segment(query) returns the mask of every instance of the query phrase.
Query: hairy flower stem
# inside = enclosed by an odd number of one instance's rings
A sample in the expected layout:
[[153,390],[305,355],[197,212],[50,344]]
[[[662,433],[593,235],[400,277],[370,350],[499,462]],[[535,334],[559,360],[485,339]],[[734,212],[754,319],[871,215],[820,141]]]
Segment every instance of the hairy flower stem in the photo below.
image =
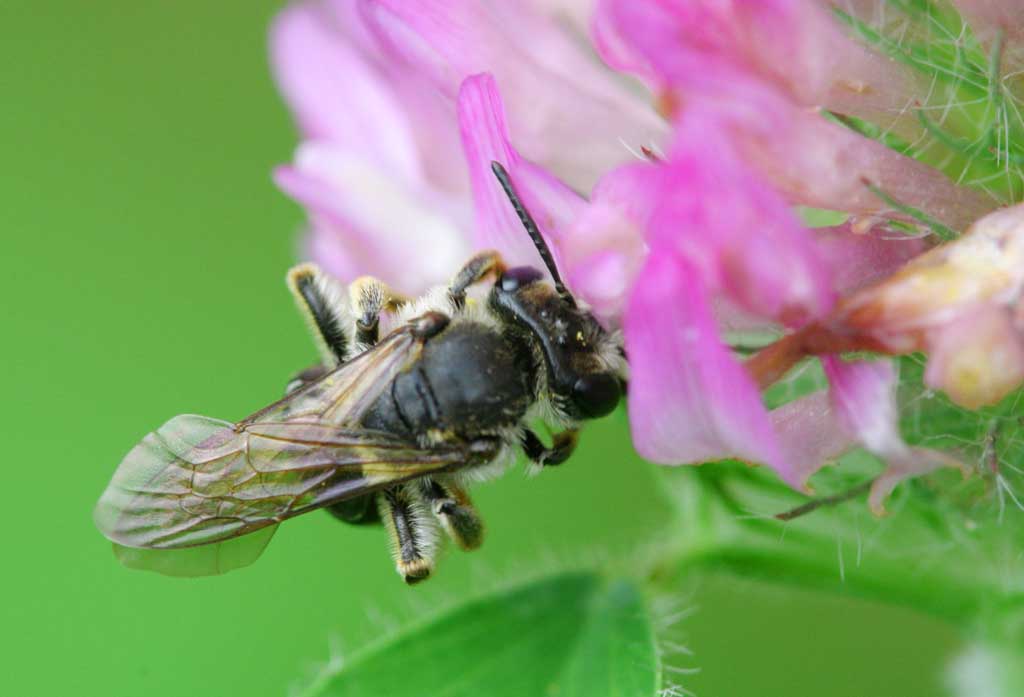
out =
[[730,572],[775,583],[838,593],[912,608],[947,620],[968,634],[1010,645],[1024,641],[1024,593],[1019,583],[1007,579],[1020,572],[1021,561],[1011,562],[1012,570],[990,560],[1003,558],[1016,543],[1006,526],[971,531],[969,521],[938,501],[922,501],[920,496],[906,496],[891,507],[893,516],[880,520],[870,515],[864,506],[853,501],[817,509],[813,513],[783,522],[774,516],[807,500],[771,478],[771,474],[737,463],[722,462],[712,467],[686,468],[665,476],[666,491],[678,515],[654,578],[664,579],[706,570]]

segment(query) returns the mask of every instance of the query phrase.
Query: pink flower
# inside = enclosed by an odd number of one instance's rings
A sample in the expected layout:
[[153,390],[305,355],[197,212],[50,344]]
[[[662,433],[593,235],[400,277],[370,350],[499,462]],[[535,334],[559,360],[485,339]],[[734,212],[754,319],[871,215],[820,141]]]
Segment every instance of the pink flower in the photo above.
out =
[[[279,169],[276,180],[310,212],[310,253],[343,280],[370,272],[411,293],[442,280],[474,249],[497,247],[511,263],[538,265],[538,257],[491,172],[492,161],[503,164],[550,245],[568,285],[608,327],[622,330],[630,364],[629,412],[635,447],[645,457],[669,465],[735,457],[772,466],[788,484],[800,488],[825,463],[860,444],[890,464],[870,496],[874,509],[901,478],[953,463],[951,458],[905,445],[896,427],[895,372],[889,362],[844,362],[832,355],[853,348],[895,353],[924,348],[934,352],[927,379],[965,402],[1003,393],[1024,367],[1019,304],[987,298],[978,311],[930,322],[927,330],[906,331],[871,315],[858,325],[853,298],[872,308],[891,296],[924,305],[899,286],[900,266],[929,247],[924,239],[891,240],[880,220],[907,216],[891,209],[893,198],[959,230],[995,206],[995,200],[949,181],[942,173],[822,117],[820,108],[872,120],[905,135],[920,133],[921,123],[900,116],[923,89],[910,72],[847,38],[828,11],[812,0],[723,1],[681,0],[600,0],[592,22],[599,52],[608,64],[641,77],[672,121],[672,135],[644,92],[596,62],[579,37],[587,2],[476,3],[469,0],[322,0],[292,7],[279,17],[273,36],[275,71],[306,138],[292,166]],[[810,353],[821,355],[832,388],[767,411],[760,390]],[[792,332],[749,362],[740,362],[723,339],[723,331],[741,325]],[[840,210],[856,216],[844,225],[812,232],[795,217],[793,203]],[[994,346],[1004,349],[983,376],[961,357]],[[953,328],[970,329],[973,343],[966,347]],[[840,329],[870,345],[843,344]]]

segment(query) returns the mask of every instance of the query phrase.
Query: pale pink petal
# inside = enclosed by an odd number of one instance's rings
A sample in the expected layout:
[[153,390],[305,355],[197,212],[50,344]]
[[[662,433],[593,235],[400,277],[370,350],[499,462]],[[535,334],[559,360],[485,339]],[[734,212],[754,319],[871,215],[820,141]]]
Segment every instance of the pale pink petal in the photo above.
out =
[[755,113],[750,103],[738,107],[734,101],[719,103],[725,118],[734,118],[736,137],[742,151],[766,178],[787,194],[793,202],[816,207],[845,211],[861,216],[887,214],[898,218],[905,217],[890,207],[881,196],[871,190],[871,185],[899,203],[916,208],[956,231],[964,231],[972,221],[997,207],[997,201],[975,190],[958,186],[939,171],[839,125],[827,121],[817,114],[797,107],[763,91],[760,113]]
[[[406,293],[417,293],[436,283],[444,282],[470,252],[468,241],[450,217],[441,216],[421,195],[405,186],[390,173],[353,157],[348,151],[324,143],[306,143],[298,150],[295,166],[277,168],[274,177],[279,186],[308,210],[314,229],[324,228],[336,240],[359,273],[378,276]],[[319,240],[316,247],[321,250],[324,242]],[[353,280],[342,275],[342,280]]]
[[574,292],[585,300],[598,317],[610,326],[617,326],[624,311],[629,290],[646,256],[647,248],[644,236],[647,223],[661,189],[658,183],[664,168],[658,165],[638,163],[617,168],[601,179],[591,195],[590,203],[563,226],[556,243],[565,267],[567,283]]
[[[762,3],[710,3],[687,0],[605,0],[598,9],[598,40],[607,61],[637,72],[666,94],[665,106],[682,118],[697,105],[716,114],[719,121],[729,124],[743,157],[755,165],[765,178],[796,203],[866,216],[891,212],[884,200],[869,189],[868,182],[901,203],[921,210],[955,230],[963,230],[972,221],[999,204],[984,194],[956,185],[937,170],[829,121],[800,101],[786,85],[751,70],[749,62],[736,55],[737,38],[729,22],[699,23],[705,15],[729,14],[730,8],[762,8]],[[788,31],[750,49],[756,51],[785,50]],[[783,63],[781,73],[802,76],[803,72]],[[780,67],[768,61],[765,70],[780,71]],[[696,21],[699,31],[682,31]],[[680,121],[679,129],[691,127]],[[613,16],[601,19],[603,11]],[[816,46],[816,37],[806,39]]]
[[966,20],[975,36],[986,47],[991,49],[998,39],[1002,39],[1004,52],[1002,63],[1007,72],[1024,68],[1024,4],[1018,0],[954,0],[954,4]]
[[898,484],[908,479],[924,475],[942,468],[957,468],[966,473],[967,469],[964,463],[953,456],[934,449],[922,448],[908,448],[905,452],[886,457],[888,467],[875,480],[870,490],[868,502],[869,507],[874,514],[880,516],[886,514],[884,502]]
[[810,476],[858,445],[863,446],[886,462],[886,468],[873,482],[869,495],[869,506],[876,515],[884,514],[884,501],[900,482],[945,467],[963,467],[963,463],[952,456],[932,449],[908,447],[899,434],[894,394],[896,374],[890,361],[845,363],[833,355],[822,359],[831,384],[830,390],[817,392],[795,400],[773,410],[770,415],[787,461],[797,474],[797,485],[803,485]]
[[713,102],[721,118],[730,121],[740,150],[759,171],[795,203],[834,210],[843,210],[859,216],[870,216],[883,213],[904,218],[869,188],[869,183],[896,201],[917,208],[956,231],[965,230],[970,223],[998,206],[997,201],[977,191],[958,186],[939,171],[839,125],[827,121],[818,114],[798,107],[765,89],[746,91],[743,104],[731,98]]
[[[679,39],[673,36],[676,20],[671,7],[667,3],[647,2],[622,2],[618,0],[597,0],[596,9],[591,20],[591,32],[595,45],[602,59],[611,67],[617,70],[636,75],[656,89],[663,89],[669,80],[668,72],[659,60],[662,56],[674,62],[692,58],[691,53],[679,51]],[[676,67],[680,72],[686,72],[686,66]],[[637,41],[642,36],[645,40]],[[695,70],[694,75],[701,74]]]
[[716,79],[733,70],[773,84],[803,105],[827,107],[836,111],[875,120],[885,126],[912,121],[900,118],[915,97],[924,98],[924,86],[918,84],[909,68],[868,50],[844,34],[830,10],[815,0],[761,0],[757,2],[709,2],[702,0],[604,0],[599,3],[594,20],[595,40],[606,62],[621,70],[633,71],[662,86],[668,83],[687,91],[729,89],[731,82]]
[[[554,17],[557,21],[570,25],[578,36],[585,37],[589,30],[591,18],[596,4],[596,0],[529,0],[530,4],[534,9],[535,14],[543,16]],[[510,3],[514,8],[516,3]]]
[[364,273],[358,265],[359,261],[348,251],[353,245],[352,234],[342,227],[323,224],[309,228],[302,237],[299,258],[313,260],[327,273],[337,279],[354,280]]
[[631,364],[629,399],[630,420],[635,447],[642,456],[663,464],[694,463],[731,456],[772,466],[786,482],[798,487],[800,477],[785,463],[756,385],[719,339],[698,269],[667,249],[656,249],[649,255],[631,296],[624,326],[626,348]]
[[722,135],[715,119],[697,110],[688,113],[671,153],[662,182],[661,202],[651,221],[651,243],[672,245],[693,260],[704,272],[704,278],[715,287],[724,290],[735,303],[753,313],[795,325],[828,312],[834,300],[826,270],[819,260],[812,234],[802,226],[784,200],[762,181],[733,153],[728,139]]
[[924,238],[909,236],[903,233],[875,227],[863,232],[859,230],[857,224],[847,223],[838,226],[813,229],[815,244],[832,280],[832,284],[837,293],[843,295],[888,277],[913,258],[927,250],[928,246]]
[[857,440],[837,417],[832,399],[826,391],[819,391],[789,402],[770,411],[770,417],[786,460],[794,472],[796,480],[796,488],[805,489],[807,480],[822,467],[833,462],[857,445]]
[[[841,30],[833,14],[814,0],[760,0],[756,2],[708,2],[704,0],[676,0],[667,3],[648,0],[613,0],[600,9],[611,17],[598,20],[603,25],[615,20],[626,25],[622,34],[635,37],[649,36],[648,11],[640,6],[650,4],[669,9],[667,30],[678,37],[676,50],[690,51],[702,57],[729,61],[744,71],[783,88],[804,104],[837,107],[830,99],[839,98],[843,103],[856,107],[861,101],[885,99],[883,105],[896,111],[906,105],[910,80],[907,69],[851,40]],[[660,50],[643,41],[649,52]]]
[[898,417],[894,392],[897,381],[897,375],[894,364],[889,360],[846,362],[834,356],[822,356],[821,360],[830,384],[830,397],[839,419],[846,427],[868,450],[883,457],[903,452],[907,448],[898,431]]
[[332,23],[330,13],[322,6],[309,3],[292,5],[277,15],[271,30],[270,47],[272,66],[276,80],[306,137],[331,141],[350,150],[361,158],[395,171],[397,176],[408,180],[418,174],[417,151],[408,116],[392,90],[368,59],[364,58],[344,33]]
[[563,216],[571,216],[584,202],[579,196],[539,168],[525,161],[511,145],[503,104],[492,75],[482,74],[469,77],[464,81],[458,97],[458,119],[466,160],[469,167],[477,220],[474,244],[477,249],[491,248],[500,250],[509,264],[543,267],[538,254],[492,171],[492,162],[497,161],[506,168],[518,193],[550,243],[551,238],[556,234]]
[[565,277],[565,281],[575,295],[583,299],[598,319],[607,327],[619,326],[625,308],[625,304],[634,279],[642,263],[643,256],[610,250],[598,251],[568,267]]
[[995,404],[1024,383],[1024,327],[1016,327],[1009,311],[1003,307],[985,306],[968,310],[956,319],[935,330],[928,340],[929,355],[925,375],[925,384],[944,391],[953,402],[968,409],[974,409]]
[[667,135],[666,125],[649,107],[647,99],[621,84],[617,77],[588,60],[581,43],[570,41],[553,19],[530,15],[525,8],[481,3],[470,0],[421,0],[413,3],[396,0],[362,0],[366,16],[392,53],[454,99],[464,77],[483,72],[493,73],[507,99],[510,123],[524,154],[579,189],[588,190],[602,172],[632,157],[625,142],[637,146],[662,141]]
[[862,445],[887,463],[886,469],[873,483],[869,497],[869,506],[876,515],[884,514],[884,501],[898,483],[909,478],[926,474],[942,467],[963,467],[962,463],[953,456],[929,448],[909,447],[899,434],[895,390],[898,377],[892,361],[865,361],[845,362],[834,356],[823,356],[822,362],[830,382],[830,399],[837,418]]

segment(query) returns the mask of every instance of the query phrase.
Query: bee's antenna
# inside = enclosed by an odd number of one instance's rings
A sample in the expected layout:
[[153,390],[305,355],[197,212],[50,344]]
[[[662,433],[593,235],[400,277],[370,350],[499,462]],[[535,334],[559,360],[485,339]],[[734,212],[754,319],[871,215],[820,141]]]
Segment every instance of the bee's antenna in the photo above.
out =
[[572,299],[571,294],[564,285],[548,246],[542,236],[536,223],[515,190],[507,171],[499,161],[492,161],[491,168],[503,189],[551,275],[557,292],[562,296]]

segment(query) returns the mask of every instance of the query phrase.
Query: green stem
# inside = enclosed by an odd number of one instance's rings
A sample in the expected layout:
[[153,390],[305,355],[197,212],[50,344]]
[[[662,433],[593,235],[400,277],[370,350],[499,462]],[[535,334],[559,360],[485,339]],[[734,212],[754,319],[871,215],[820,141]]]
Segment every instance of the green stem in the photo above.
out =
[[953,517],[936,502],[904,497],[890,516],[880,520],[869,514],[863,501],[852,500],[785,522],[773,517],[806,499],[771,481],[769,474],[735,463],[716,463],[713,467],[687,468],[666,476],[667,492],[676,505],[677,517],[670,549],[662,556],[661,576],[670,568],[677,574],[701,570],[721,570],[784,585],[805,587],[913,608],[940,617],[965,629],[976,624],[981,617],[1002,617],[1024,612],[1024,596],[1018,560],[1007,568],[1005,554],[1012,552],[1013,540],[972,535],[965,520]]

